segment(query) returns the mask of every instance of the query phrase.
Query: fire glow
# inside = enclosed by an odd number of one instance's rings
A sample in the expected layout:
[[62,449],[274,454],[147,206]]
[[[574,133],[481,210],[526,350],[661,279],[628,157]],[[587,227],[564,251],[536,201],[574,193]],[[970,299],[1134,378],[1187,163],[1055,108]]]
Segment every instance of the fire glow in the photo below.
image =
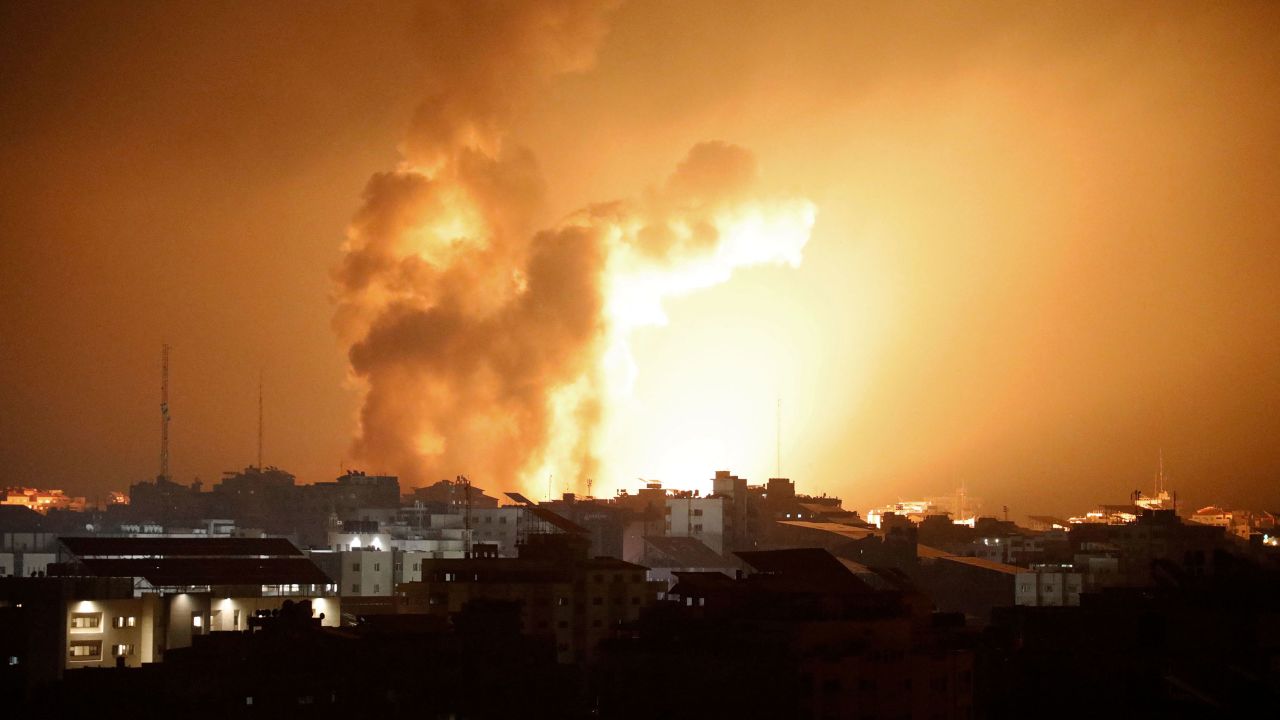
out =
[[[509,142],[505,131],[513,121],[512,99],[530,94],[557,73],[585,69],[604,33],[602,11],[590,4],[533,4],[495,19],[494,41],[522,52],[486,53],[486,40],[461,58],[432,56],[433,83],[405,146],[408,157],[396,171],[375,175],[366,189],[364,205],[352,223],[338,272],[336,329],[349,350],[351,377],[363,398],[354,455],[419,483],[463,472],[503,486],[538,487],[549,474],[580,488],[600,470],[598,449],[617,400],[630,393],[638,371],[628,344],[636,328],[665,324],[663,301],[726,282],[738,268],[770,264],[798,266],[816,216],[816,207],[804,198],[773,195],[761,189],[754,157],[747,150],[721,141],[696,144],[664,184],[653,186],[638,199],[591,204],[549,229],[539,230],[531,222],[544,191],[533,154]],[[489,14],[489,6],[461,3],[453,12]],[[448,24],[430,27],[447,34]],[[500,57],[503,67],[485,66]]]

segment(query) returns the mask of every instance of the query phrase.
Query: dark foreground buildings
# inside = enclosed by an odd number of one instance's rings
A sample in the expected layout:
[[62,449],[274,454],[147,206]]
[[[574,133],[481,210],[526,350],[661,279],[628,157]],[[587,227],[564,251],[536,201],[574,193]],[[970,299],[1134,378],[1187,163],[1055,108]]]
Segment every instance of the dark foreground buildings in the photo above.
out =
[[[213,492],[149,485],[132,511],[161,512],[168,500],[228,511],[236,523],[256,520],[289,538],[241,529],[180,537],[142,529],[135,537],[89,532],[80,513],[22,514],[14,523],[0,517],[0,563],[22,577],[0,577],[0,693],[4,717],[806,718],[1271,717],[1280,703],[1280,557],[1268,535],[1238,537],[1159,509],[1137,513],[1133,522],[1030,529],[988,517],[962,527],[943,517],[885,517],[873,528],[825,497],[796,496],[786,480],[755,488],[725,472],[711,495],[671,494],[656,486],[609,503],[567,496],[556,502],[495,507],[468,484],[441,482],[396,506],[394,479],[351,473],[334,483],[305,491],[266,470],[231,476]],[[294,505],[278,513],[266,513],[254,498]],[[324,528],[321,548],[304,541]]]

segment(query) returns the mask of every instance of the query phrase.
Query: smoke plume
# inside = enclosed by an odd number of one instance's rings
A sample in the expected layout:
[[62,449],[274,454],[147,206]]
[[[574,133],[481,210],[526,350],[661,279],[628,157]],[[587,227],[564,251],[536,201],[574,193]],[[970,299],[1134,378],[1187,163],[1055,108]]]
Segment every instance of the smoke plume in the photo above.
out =
[[336,328],[349,353],[351,373],[364,395],[353,455],[417,484],[464,472],[486,487],[539,487],[548,473],[579,486],[601,470],[594,447],[609,417],[610,399],[627,392],[637,371],[626,346],[631,329],[664,322],[662,299],[726,281],[735,268],[764,263],[798,264],[816,212],[806,200],[762,195],[753,156],[744,149],[718,141],[696,145],[667,180],[636,199],[589,205],[549,230],[530,226],[542,196],[542,181],[532,154],[504,138],[521,105],[557,74],[587,70],[605,33],[610,4],[561,0],[530,3],[445,2],[426,5],[417,25],[423,48],[425,97],[415,114],[398,169],[373,176],[351,226],[336,277]]

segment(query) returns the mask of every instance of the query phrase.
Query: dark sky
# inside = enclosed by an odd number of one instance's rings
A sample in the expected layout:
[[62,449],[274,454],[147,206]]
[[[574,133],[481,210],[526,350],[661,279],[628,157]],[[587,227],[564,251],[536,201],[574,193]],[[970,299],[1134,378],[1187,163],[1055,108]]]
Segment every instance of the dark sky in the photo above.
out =
[[[552,80],[515,117],[509,134],[535,154],[548,189],[537,219],[544,226],[591,201],[635,196],[662,180],[696,142],[725,140],[750,148],[773,187],[810,198],[820,213],[801,267],[752,269],[719,286],[667,303],[668,324],[632,338],[639,380],[605,454],[598,491],[653,476],[688,485],[725,466],[758,481],[774,471],[774,399],[784,395],[782,466],[804,490],[840,494],[856,509],[908,496],[947,494],[962,482],[995,513],[1075,513],[1150,486],[1158,451],[1186,503],[1280,508],[1280,11],[1273,3],[811,3],[631,2],[613,13],[591,69]],[[360,399],[333,326],[333,270],[369,176],[395,167],[425,80],[412,3],[112,3],[0,4],[0,483],[53,486],[92,496],[157,472],[159,344],[172,344],[172,472],[183,483],[254,462],[258,372],[266,383],[266,459],[310,482],[330,479],[344,462],[380,469],[351,454]],[[697,437],[689,449],[655,460],[682,437]]]

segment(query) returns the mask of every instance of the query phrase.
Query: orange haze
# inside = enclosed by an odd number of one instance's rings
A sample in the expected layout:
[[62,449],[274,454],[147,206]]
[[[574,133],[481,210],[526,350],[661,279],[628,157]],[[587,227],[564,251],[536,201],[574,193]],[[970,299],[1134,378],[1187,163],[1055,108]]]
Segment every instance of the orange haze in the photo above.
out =
[[[6,3],[0,19],[0,483],[49,486],[92,497],[157,472],[159,344],[172,344],[172,471],[183,483],[255,461],[257,374],[266,380],[266,460],[310,482],[334,477],[342,464],[415,474],[414,482],[465,472],[486,489],[570,463],[554,489],[576,491],[590,474],[597,494],[650,476],[693,487],[724,467],[758,482],[775,472],[775,405],[781,396],[781,469],[805,491],[836,493],[857,509],[905,496],[944,494],[959,486],[1014,515],[1075,512],[1149,486],[1158,451],[1185,503],[1280,508],[1280,67],[1280,8],[1270,3],[822,3],[648,1],[628,3],[570,32],[574,43],[524,44],[519,33],[478,43],[494,22],[442,37],[414,4]],[[441,141],[511,160],[518,147],[518,197],[495,210],[523,229],[507,263],[519,271],[538,231],[572,228],[577,211],[615,200],[647,219],[693,147],[728,147],[750,158],[751,202],[811,201],[817,219],[800,256],[737,265],[729,278],[660,297],[660,321],[629,324],[627,392],[611,395],[580,449],[559,455],[544,448],[476,471],[487,434],[472,434],[476,450],[438,464],[371,449],[352,335],[333,319],[350,297],[336,280],[376,175],[405,167],[436,173]],[[606,319],[537,373],[566,384],[608,370],[610,273],[568,299]],[[421,112],[449,61],[467,82],[487,83],[476,62],[530,77],[527,86],[495,88],[503,106],[462,105],[467,127]],[[512,340],[526,353],[538,348],[538,332]],[[498,282],[490,264],[478,270],[480,282]]]

